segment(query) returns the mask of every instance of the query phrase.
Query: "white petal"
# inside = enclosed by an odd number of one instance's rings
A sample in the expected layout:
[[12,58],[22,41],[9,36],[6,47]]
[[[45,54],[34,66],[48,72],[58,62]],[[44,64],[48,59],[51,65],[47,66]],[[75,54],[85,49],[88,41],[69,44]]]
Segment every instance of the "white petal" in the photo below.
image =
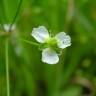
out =
[[[10,28],[10,24],[4,24],[3,26],[5,31],[8,32]],[[11,28],[11,31],[14,31],[16,29],[16,25],[14,23]]]
[[71,40],[70,36],[66,35],[66,33],[65,32],[61,32],[56,35],[57,43],[58,47],[62,49],[63,49],[71,45]]
[[37,28],[33,28],[31,36],[32,35],[38,42],[43,43],[44,43],[47,38],[49,38],[49,34],[47,30],[44,26],[40,26]]
[[42,55],[42,61],[49,64],[55,64],[59,62],[59,58],[57,53],[53,50],[49,48],[47,48],[43,50]]
[[12,31],[16,29],[16,25],[14,23],[11,28]]

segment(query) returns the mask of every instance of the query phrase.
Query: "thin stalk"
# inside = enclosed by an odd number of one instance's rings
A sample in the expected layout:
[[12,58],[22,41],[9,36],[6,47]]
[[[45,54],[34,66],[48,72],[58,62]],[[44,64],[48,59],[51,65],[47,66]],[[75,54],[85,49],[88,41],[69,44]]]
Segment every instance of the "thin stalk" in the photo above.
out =
[[7,90],[7,96],[10,96],[10,87],[9,80],[10,82],[9,77],[9,66],[8,53],[8,37],[5,42],[5,54],[6,66],[6,78]]
[[18,15],[22,2],[22,0],[20,0],[16,13],[10,26],[9,31],[11,30],[12,26],[14,23]]
[[32,45],[39,46],[39,44],[34,42],[22,39],[19,39],[24,42]]

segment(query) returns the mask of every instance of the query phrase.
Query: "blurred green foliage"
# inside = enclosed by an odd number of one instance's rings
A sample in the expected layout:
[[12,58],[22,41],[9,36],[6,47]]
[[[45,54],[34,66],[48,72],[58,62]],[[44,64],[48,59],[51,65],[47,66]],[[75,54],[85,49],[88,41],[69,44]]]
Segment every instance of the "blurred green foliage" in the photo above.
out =
[[[8,56],[9,61],[10,83],[10,88],[11,96],[96,96],[96,0],[22,0],[22,4],[20,9],[17,15],[18,15],[15,21],[16,22],[13,22],[17,11],[20,0],[0,0],[0,96],[7,96],[6,93],[6,78],[5,57],[5,44],[6,34],[3,30],[2,25],[5,24],[11,24],[12,22],[16,24],[16,30],[7,36],[8,38],[9,36],[9,58]],[[46,26],[50,32],[54,35],[59,32],[63,31],[68,32],[72,39],[72,46],[68,47],[69,48],[64,49],[63,53],[60,57],[60,61],[59,63],[55,65],[51,65],[45,64],[41,62],[41,52],[34,46],[21,41],[19,40],[23,38],[23,39],[36,42],[32,37],[30,34],[31,34],[32,28],[40,26],[41,25]],[[3,34],[1,33],[5,33],[5,35]]]

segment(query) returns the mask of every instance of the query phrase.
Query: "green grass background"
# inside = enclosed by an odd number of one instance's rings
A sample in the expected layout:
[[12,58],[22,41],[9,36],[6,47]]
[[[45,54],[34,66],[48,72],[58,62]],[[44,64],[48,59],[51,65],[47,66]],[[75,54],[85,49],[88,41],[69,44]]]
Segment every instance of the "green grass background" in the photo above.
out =
[[[11,96],[96,96],[96,0],[22,0],[22,3],[19,11],[16,18],[15,22],[13,22],[20,0],[0,0],[0,96],[7,96],[6,89],[6,80],[5,47],[5,41],[7,37],[9,37],[9,41],[8,46],[9,44],[8,53],[9,66],[10,78],[10,90]],[[72,45],[69,47],[63,50],[63,54],[60,57],[60,61],[58,64],[54,65],[44,64],[41,60],[41,51],[39,51],[37,47],[26,43],[21,41],[20,39],[23,39],[31,41],[36,42],[32,36],[30,35],[32,30],[32,28],[37,27],[42,25],[44,26],[54,35],[63,31],[70,35],[72,40]],[[7,36],[5,35],[7,34],[3,31],[2,26],[4,24],[11,24],[12,22],[16,24],[16,30],[12,33]],[[2,35],[2,31],[4,33],[6,34]]]

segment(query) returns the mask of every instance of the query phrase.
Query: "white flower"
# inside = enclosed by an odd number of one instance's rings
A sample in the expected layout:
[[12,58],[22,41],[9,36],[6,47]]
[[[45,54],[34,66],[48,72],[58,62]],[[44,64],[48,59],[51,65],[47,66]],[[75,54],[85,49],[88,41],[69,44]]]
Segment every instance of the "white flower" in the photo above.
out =
[[[10,28],[11,25],[9,24],[4,24],[3,26],[5,31],[8,32],[9,32]],[[11,31],[14,31],[16,29],[16,25],[14,23],[11,28]]]
[[66,33],[65,32],[61,32],[56,35],[55,37],[51,37],[48,32],[46,28],[44,26],[40,26],[37,28],[33,28],[31,36],[32,35],[37,41],[38,42],[43,44],[47,44],[47,47],[42,50],[42,61],[45,63],[51,64],[55,64],[59,62],[59,58],[58,54],[54,49],[54,47],[57,47],[59,49],[63,49],[71,45],[71,40],[70,36],[66,35]]

